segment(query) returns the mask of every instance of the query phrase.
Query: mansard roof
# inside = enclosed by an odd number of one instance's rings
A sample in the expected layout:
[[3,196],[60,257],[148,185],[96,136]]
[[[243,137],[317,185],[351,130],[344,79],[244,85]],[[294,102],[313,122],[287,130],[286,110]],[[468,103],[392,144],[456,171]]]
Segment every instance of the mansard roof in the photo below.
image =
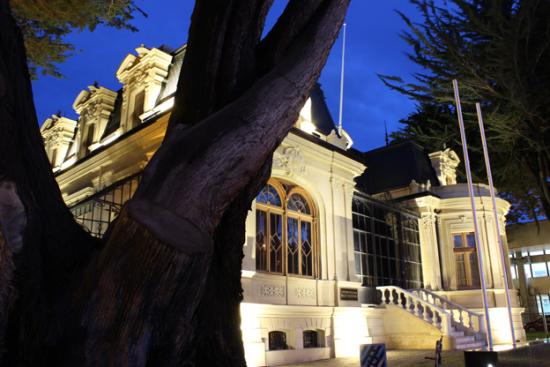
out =
[[316,126],[317,130],[325,135],[329,135],[332,130],[337,130],[333,119],[327,106],[325,96],[320,84],[316,83],[310,94],[311,102],[311,107],[312,121]]
[[439,181],[433,168],[427,152],[419,145],[411,141],[406,141],[368,151],[363,154],[365,163],[367,168],[363,174],[357,180],[359,189],[369,194],[375,194],[409,186],[412,180],[420,184],[429,181],[432,186],[439,186]]
[[[327,106],[325,96],[320,84],[316,83],[310,94],[311,102],[311,109],[312,121],[318,131],[328,136],[332,130],[336,130],[335,123]],[[166,78],[156,102],[158,103],[170,97],[176,92],[177,84],[183,61],[186,49],[185,45],[175,50],[169,48],[163,45],[159,49],[172,55],[173,59]],[[119,89],[115,104],[115,108],[110,117],[102,137],[104,138],[108,136],[119,128],[121,123],[122,103],[122,89]],[[123,69],[128,67],[135,62],[136,57],[130,58],[126,57],[120,67],[118,72]]]

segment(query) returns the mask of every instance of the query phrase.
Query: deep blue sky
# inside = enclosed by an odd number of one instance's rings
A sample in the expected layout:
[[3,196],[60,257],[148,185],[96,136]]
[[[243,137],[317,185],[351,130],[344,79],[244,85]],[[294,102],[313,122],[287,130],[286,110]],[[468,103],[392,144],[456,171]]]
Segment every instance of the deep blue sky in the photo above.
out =
[[[347,27],[344,100],[343,117],[344,127],[355,141],[354,147],[363,151],[384,145],[384,120],[391,132],[399,127],[398,121],[414,110],[414,103],[407,98],[385,87],[375,74],[391,74],[407,77],[419,69],[406,58],[408,47],[398,35],[405,26],[394,10],[400,10],[415,20],[419,20],[417,10],[406,0],[353,0],[346,19]],[[59,79],[42,76],[33,83],[36,106],[40,124],[50,115],[59,111],[72,118],[77,118],[71,106],[79,92],[95,81],[115,91],[121,87],[114,74],[125,56],[142,43],[149,48],[164,44],[175,47],[185,44],[193,5],[193,1],[171,0],[143,1],[138,0],[138,4],[149,14],[148,19],[138,15],[133,23],[141,30],[135,33],[100,27],[93,32],[84,31],[72,34],[68,39],[77,49],[73,56],[59,67],[65,78]],[[331,111],[336,122],[338,115],[340,62],[342,37],[336,42],[320,79]],[[276,0],[267,22],[269,27],[273,24],[286,1]]]

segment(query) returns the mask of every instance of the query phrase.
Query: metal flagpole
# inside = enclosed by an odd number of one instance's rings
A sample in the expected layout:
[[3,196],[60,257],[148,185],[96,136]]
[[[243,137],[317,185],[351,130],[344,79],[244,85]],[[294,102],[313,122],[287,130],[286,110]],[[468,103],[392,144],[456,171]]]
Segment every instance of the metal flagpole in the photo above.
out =
[[477,219],[475,202],[471,172],[468,151],[461,106],[457,80],[453,80],[453,85],[458,119],[461,137],[464,159],[467,178],[468,190],[470,198],[473,220],[477,254],[480,280],[482,291],[482,297],[485,314],[488,347],[491,352],[493,349],[493,343],[488,309],[484,267],[482,251]]
[[342,126],[343,104],[344,82],[344,74],[345,54],[346,32],[346,23],[343,23],[343,39],[342,48],[341,67],[340,90],[339,103],[339,107],[338,130],[338,134],[341,138],[342,134]]
[[504,272],[504,282],[506,299],[509,319],[513,348],[516,349],[516,343],[515,332],[513,324],[513,320],[510,297],[506,256],[504,249],[502,238],[500,234],[500,222],[498,218],[496,203],[496,199],[488,150],[487,146],[483,120],[480,103],[476,103],[476,109],[480,132],[484,155],[488,180],[492,203],[495,226],[501,257],[502,264]]

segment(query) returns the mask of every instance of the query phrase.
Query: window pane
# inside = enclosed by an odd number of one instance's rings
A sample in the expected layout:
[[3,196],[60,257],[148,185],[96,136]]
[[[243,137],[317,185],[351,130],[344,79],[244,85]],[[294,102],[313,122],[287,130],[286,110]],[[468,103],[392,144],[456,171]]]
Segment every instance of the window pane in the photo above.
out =
[[459,288],[463,288],[468,286],[466,275],[466,266],[464,260],[464,254],[458,253],[456,254],[455,255],[455,259],[457,275],[457,287]]
[[287,218],[287,255],[288,261],[287,265],[288,269],[288,273],[293,274],[299,274],[299,268],[298,264],[299,253],[298,234],[299,230],[298,225],[298,220],[294,218]]
[[360,255],[362,254],[355,253],[355,266],[356,274],[358,275],[362,275],[366,274],[362,271],[361,266],[361,257],[366,255]]
[[270,272],[276,272],[281,273],[282,271],[282,219],[281,215],[270,213],[270,231],[271,229],[270,238],[271,238],[270,245]]
[[511,271],[511,276],[513,280],[517,279],[517,274],[516,265],[512,265],[510,269]]
[[463,247],[462,246],[462,236],[461,234],[457,234],[453,236],[454,247],[457,248]]
[[531,271],[530,264],[528,263],[526,264],[524,264],[524,270],[526,278],[530,278],[532,277],[531,275]]
[[544,251],[542,250],[530,250],[529,253],[530,256],[535,256],[544,255]]
[[476,248],[475,237],[474,233],[468,233],[466,236],[467,242],[467,246],[471,248]]
[[311,276],[313,275],[312,267],[313,261],[312,245],[311,234],[311,223],[305,221],[301,221],[301,246],[302,268],[302,275]]
[[267,271],[267,235],[266,212],[257,209],[256,214],[256,231],[257,229],[256,238],[256,270]]
[[273,186],[268,184],[261,190],[256,199],[257,202],[280,207],[281,205],[281,200],[277,192]]
[[547,272],[546,263],[542,262],[538,262],[540,263],[533,263],[531,264],[532,268],[532,275],[534,278],[539,277],[544,277],[548,276]]
[[548,295],[541,295],[543,308],[544,314],[546,315],[550,314],[550,300]]
[[298,194],[292,194],[288,200],[287,208],[290,210],[295,211],[306,214],[311,214],[311,212],[306,200],[304,197]]

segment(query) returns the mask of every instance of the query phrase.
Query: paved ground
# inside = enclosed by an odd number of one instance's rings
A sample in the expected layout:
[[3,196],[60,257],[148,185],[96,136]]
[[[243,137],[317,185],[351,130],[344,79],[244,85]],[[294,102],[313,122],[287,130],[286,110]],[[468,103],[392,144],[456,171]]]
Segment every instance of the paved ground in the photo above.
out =
[[[538,344],[527,347],[519,348],[515,351],[499,352],[499,367],[550,367],[550,344]],[[427,360],[423,357],[433,355],[433,351],[387,351],[388,367],[429,367],[434,365],[433,361]],[[359,363],[358,358],[339,358],[334,359],[291,365],[286,367],[359,367]],[[442,354],[442,367],[464,367],[463,351],[449,351]]]

